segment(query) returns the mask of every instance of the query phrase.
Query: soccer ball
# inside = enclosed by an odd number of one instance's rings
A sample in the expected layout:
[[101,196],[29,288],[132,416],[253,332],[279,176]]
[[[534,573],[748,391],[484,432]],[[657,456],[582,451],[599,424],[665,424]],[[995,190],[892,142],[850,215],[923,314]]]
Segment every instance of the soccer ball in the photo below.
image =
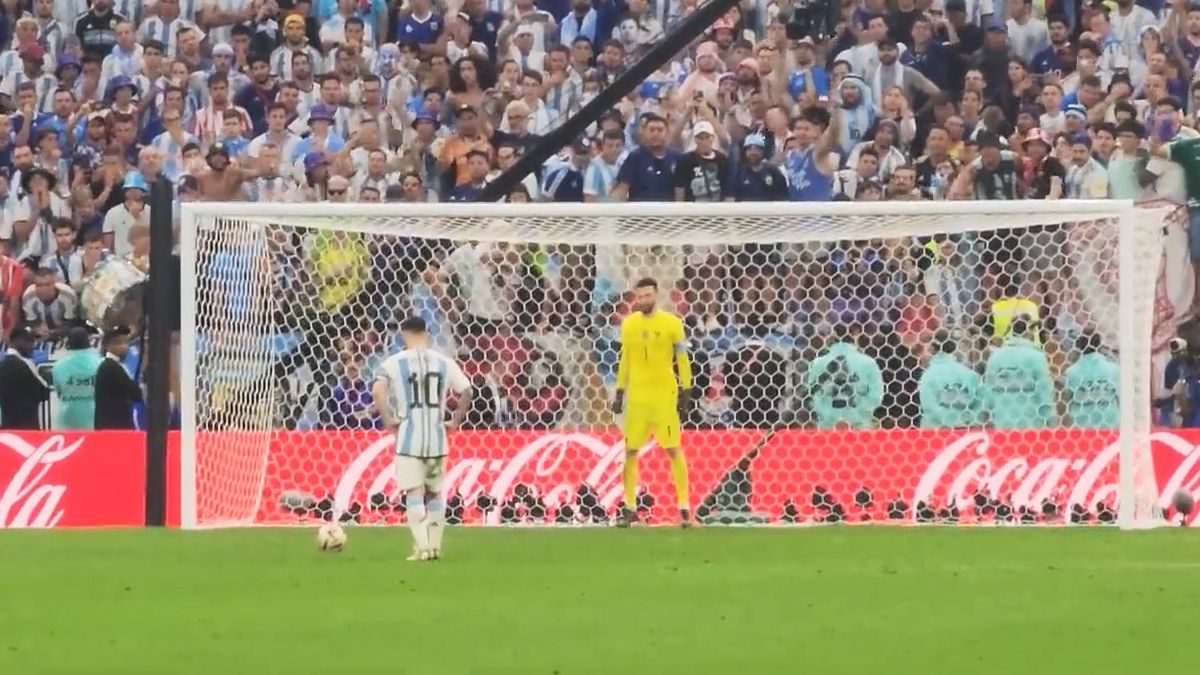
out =
[[345,546],[347,539],[347,535],[341,526],[336,523],[326,523],[320,527],[318,531],[317,540],[318,548],[323,551],[332,552],[340,552]]

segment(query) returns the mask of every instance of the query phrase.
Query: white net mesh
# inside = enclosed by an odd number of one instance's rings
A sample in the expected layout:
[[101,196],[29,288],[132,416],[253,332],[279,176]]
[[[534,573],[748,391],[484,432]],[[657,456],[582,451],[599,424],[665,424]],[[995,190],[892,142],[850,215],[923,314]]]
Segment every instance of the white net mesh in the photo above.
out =
[[[989,205],[904,207],[904,213],[851,211],[801,214],[790,205],[723,205],[644,212],[627,205],[546,210],[496,205],[394,213],[310,205],[311,211],[199,215],[185,236],[194,243],[185,259],[185,289],[194,288],[194,312],[185,307],[184,350],[194,344],[194,364],[185,371],[185,519],[198,526],[287,523],[339,513],[362,522],[402,522],[404,503],[393,482],[393,448],[370,405],[370,384],[379,361],[400,348],[398,324],[409,313],[426,318],[437,348],[456,358],[470,377],[475,392],[464,429],[452,435],[447,482],[451,522],[607,522],[622,504],[623,436],[610,410],[620,351],[619,328],[638,278],[657,279],[660,306],[684,320],[689,340],[695,405],[683,412],[683,450],[689,461],[692,510],[704,522],[1059,522],[1114,519],[1120,496],[1127,525],[1152,524],[1160,501],[1149,445],[1155,284],[1164,211],[1078,209],[1087,216],[1034,210],[968,213]],[[639,508],[649,523],[677,518],[675,486],[665,457],[651,446],[642,451]]]

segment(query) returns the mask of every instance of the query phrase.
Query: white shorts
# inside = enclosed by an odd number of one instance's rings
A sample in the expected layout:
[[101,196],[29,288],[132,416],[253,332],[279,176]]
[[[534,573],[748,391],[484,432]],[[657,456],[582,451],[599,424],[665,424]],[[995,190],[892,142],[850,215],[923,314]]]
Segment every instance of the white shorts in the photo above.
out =
[[397,455],[395,466],[397,489],[405,491],[424,486],[428,491],[436,493],[441,492],[445,475],[445,456],[439,457],[426,458],[403,455]]

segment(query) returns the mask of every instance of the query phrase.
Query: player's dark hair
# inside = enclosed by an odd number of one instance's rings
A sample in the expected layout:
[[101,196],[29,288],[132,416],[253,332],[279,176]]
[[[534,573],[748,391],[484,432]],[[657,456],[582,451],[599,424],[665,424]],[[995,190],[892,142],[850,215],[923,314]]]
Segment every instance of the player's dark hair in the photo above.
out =
[[636,282],[635,287],[637,289],[648,287],[652,287],[657,291],[659,288],[658,282],[654,279],[650,277],[644,277]]
[[1083,354],[1093,353],[1099,351],[1102,346],[1102,338],[1096,331],[1089,329],[1083,332],[1076,340],[1076,349]]
[[402,321],[400,325],[400,330],[405,333],[422,334],[427,331],[427,326],[425,320],[418,316],[410,316]]

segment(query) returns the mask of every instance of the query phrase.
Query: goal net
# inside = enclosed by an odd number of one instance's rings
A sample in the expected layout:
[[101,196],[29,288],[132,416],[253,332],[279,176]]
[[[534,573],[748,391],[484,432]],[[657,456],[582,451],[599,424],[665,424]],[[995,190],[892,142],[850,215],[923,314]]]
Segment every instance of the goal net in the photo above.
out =
[[[437,348],[456,358],[472,381],[474,395],[463,428],[452,433],[446,485],[451,523],[608,523],[622,505],[623,434],[610,410],[620,354],[620,323],[632,310],[632,289],[642,277],[658,281],[658,305],[685,321],[694,376],[693,403],[682,417],[693,513],[704,523],[1035,523],[1118,522],[1127,527],[1152,526],[1168,502],[1154,448],[1153,355],[1173,326],[1156,335],[1156,285],[1168,213],[1114,201],[788,204],[184,204],[182,512],[185,527],[293,524],[326,517],[369,523],[404,522],[403,501],[393,481],[394,444],[370,406],[370,387],[379,361],[402,347],[397,326],[410,313],[426,319]],[[679,517],[669,463],[653,442],[641,450],[641,490],[636,504],[645,522],[669,524]]]

